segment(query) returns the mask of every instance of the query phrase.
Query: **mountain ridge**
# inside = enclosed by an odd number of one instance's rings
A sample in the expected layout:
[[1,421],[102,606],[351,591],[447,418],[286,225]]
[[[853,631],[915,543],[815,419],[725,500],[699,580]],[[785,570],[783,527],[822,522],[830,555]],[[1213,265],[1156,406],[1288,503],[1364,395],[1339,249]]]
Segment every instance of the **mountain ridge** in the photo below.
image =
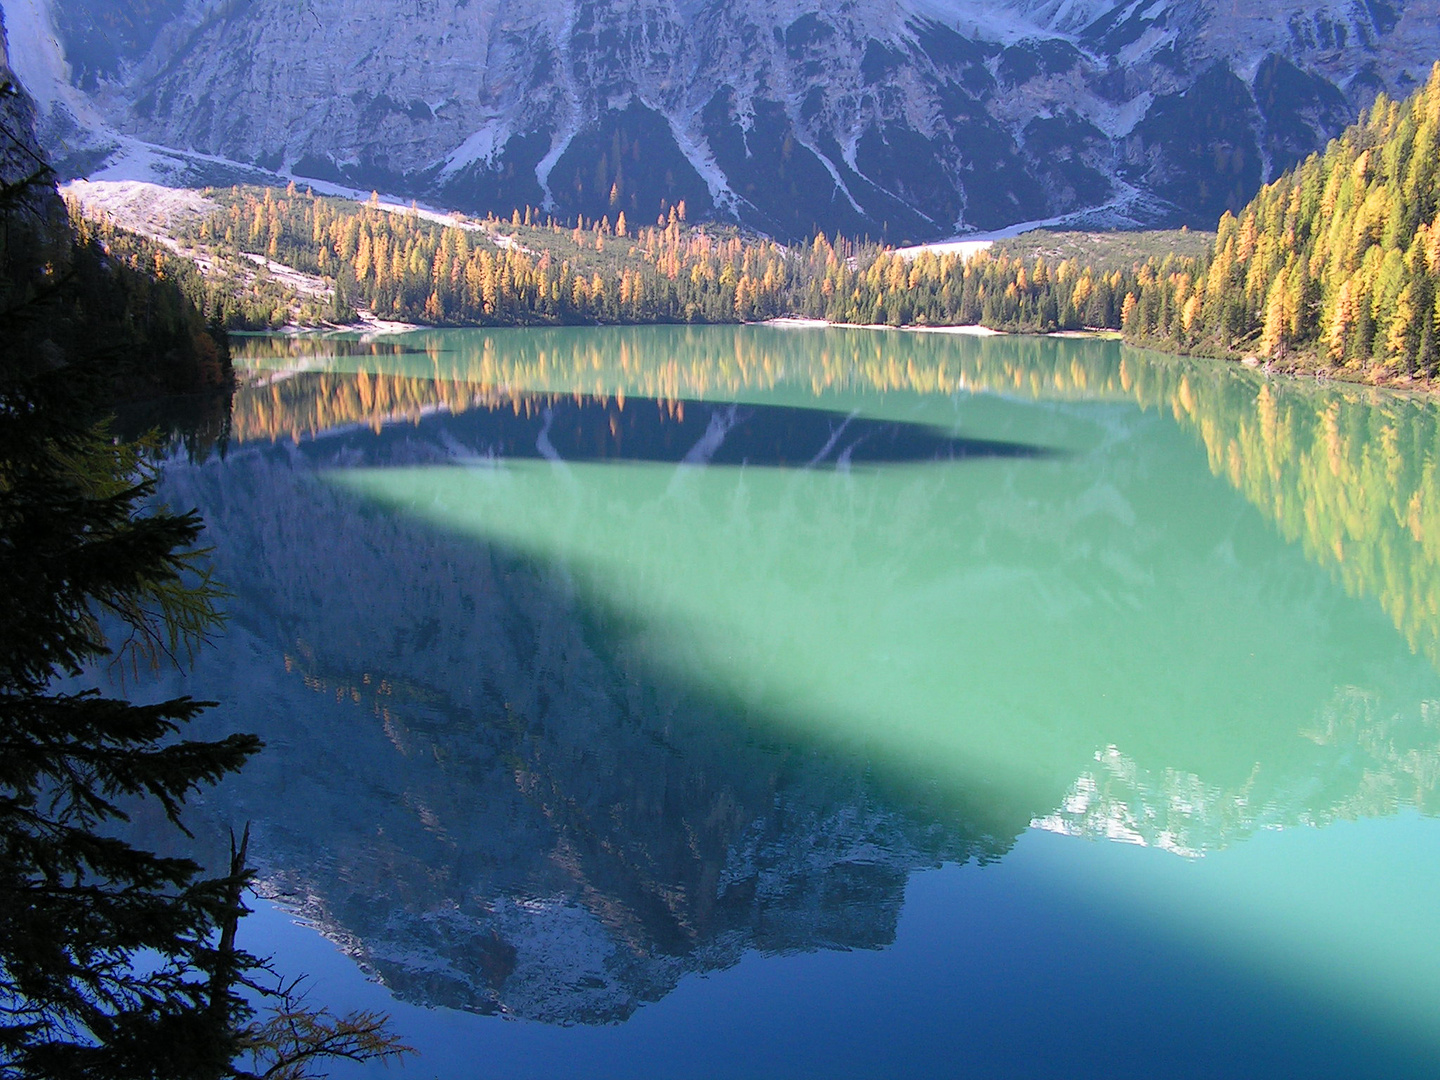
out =
[[823,231],[920,240],[1058,217],[1079,225],[1208,224],[1336,133],[1380,90],[1408,91],[1440,52],[1438,0],[1237,7],[1209,0],[990,2],[975,8],[937,0],[856,0],[819,12],[789,2],[434,2],[412,9],[335,0],[177,3],[173,0],[4,0],[5,20],[23,22],[33,41],[54,40],[57,53],[34,59],[21,78],[44,81],[46,141],[67,153],[72,173],[101,173],[117,147],[138,168],[145,147],[191,155],[176,170],[195,174],[237,167],[387,192],[475,212],[533,205],[567,218],[625,212],[639,221],[683,200],[693,217],[731,219],[788,240]]

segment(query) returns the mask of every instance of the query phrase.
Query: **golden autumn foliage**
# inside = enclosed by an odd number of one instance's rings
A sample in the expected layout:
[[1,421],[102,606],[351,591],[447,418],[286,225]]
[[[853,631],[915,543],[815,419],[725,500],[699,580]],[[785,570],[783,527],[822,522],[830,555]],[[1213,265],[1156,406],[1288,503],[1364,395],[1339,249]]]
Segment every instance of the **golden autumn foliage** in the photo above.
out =
[[809,245],[791,248],[723,226],[687,224],[679,211],[655,225],[638,228],[617,218],[563,225],[528,212],[511,220],[447,218],[287,190],[236,188],[208,193],[224,209],[191,227],[182,239],[233,258],[265,258],[325,280],[332,291],[330,303],[236,304],[231,325],[345,322],[361,307],[380,317],[426,325],[481,326],[750,322],[790,314],[859,324],[979,324],[1020,332],[1119,326],[1120,301],[1134,282],[1134,270],[1101,271],[1071,258],[1055,264],[997,253],[971,258],[926,252],[914,257],[873,244],[817,236]]
[[[1139,295],[1124,325],[1128,337],[1173,350],[1225,356],[1248,355],[1287,366],[1382,378],[1436,375],[1440,362],[1440,80],[1439,63],[1424,86],[1403,103],[1380,96],[1364,116],[1329,146],[1262,190],[1240,213],[1222,218],[1212,252],[1197,260],[1176,260],[1141,277]],[[1193,292],[1185,298],[1185,279],[1194,274]]]

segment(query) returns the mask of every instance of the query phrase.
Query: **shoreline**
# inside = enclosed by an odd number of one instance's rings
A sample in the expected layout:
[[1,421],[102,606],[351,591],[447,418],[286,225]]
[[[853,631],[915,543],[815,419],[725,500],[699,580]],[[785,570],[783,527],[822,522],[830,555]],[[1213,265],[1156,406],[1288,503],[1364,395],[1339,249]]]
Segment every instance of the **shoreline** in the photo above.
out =
[[[1170,352],[1152,345],[1136,344],[1136,348],[1178,358],[1237,365],[1264,375],[1302,381],[1328,382],[1360,388],[1379,389],[1432,399],[1440,395],[1440,380],[1401,376],[1384,376],[1375,370],[1340,372],[1314,368],[1301,362],[1264,362],[1255,357],[1218,357]],[[821,329],[888,331],[950,335],[982,338],[1001,336],[1124,341],[1121,331],[1101,328],[1030,333],[1000,331],[978,324],[952,325],[918,325],[858,324],[789,316],[745,323],[681,324],[658,323],[583,324],[596,328],[689,325],[716,326],[751,326],[794,330]],[[545,327],[439,327],[380,318],[368,311],[361,311],[356,322],[345,324],[327,323],[316,326],[290,324],[270,331],[240,331],[235,333],[276,334],[287,337],[339,334],[358,334],[363,339],[441,329],[540,329]]]
[[995,330],[979,324],[951,325],[941,325],[937,326],[910,324],[899,326],[884,324],[858,324],[835,322],[828,320],[786,316],[740,324],[785,329],[823,329],[828,328],[896,331],[949,334],[980,337],[1005,336],[1007,332]]
[[381,336],[442,328],[379,318],[369,311],[358,311],[356,321],[349,323],[324,323],[317,325],[305,325],[289,323],[273,330],[251,331],[240,331],[237,333],[275,334],[287,337],[296,337],[344,333],[358,333],[365,337]]
[[787,329],[848,329],[901,331],[915,333],[931,333],[983,337],[999,336],[1042,337],[1080,339],[1121,340],[1121,331],[1101,328],[1094,329],[1064,330],[1030,334],[997,330],[980,324],[939,325],[917,324],[894,325],[884,324],[857,324],[790,316],[781,317],[740,325],[751,325]]

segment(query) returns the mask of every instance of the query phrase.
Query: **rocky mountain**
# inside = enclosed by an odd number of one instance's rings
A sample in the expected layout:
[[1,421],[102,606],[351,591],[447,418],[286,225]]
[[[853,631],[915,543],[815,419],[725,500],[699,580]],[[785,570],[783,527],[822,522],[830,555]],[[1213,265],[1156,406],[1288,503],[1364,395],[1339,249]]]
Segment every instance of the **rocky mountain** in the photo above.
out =
[[1095,225],[1184,221],[1205,225],[1337,132],[1379,91],[1407,92],[1440,54],[1440,0],[1120,0],[852,0],[822,7],[778,0],[248,0],[3,0],[19,70],[45,111],[47,138],[76,174],[111,166],[228,182],[241,166],[419,198],[470,211],[537,205],[562,215],[653,215],[683,200],[691,217],[731,218],[783,237],[803,237],[816,228],[915,240],[1059,217]]
[[44,150],[35,136],[36,112],[33,102],[25,92],[11,64],[10,50],[4,28],[0,25],[0,190],[5,200],[18,200],[29,207],[29,213],[13,214],[0,247],[0,263],[6,268],[5,280],[0,286],[0,297],[5,297],[21,278],[12,278],[9,272],[22,265],[40,265],[52,256],[40,256],[29,244],[52,245],[65,242],[60,238],[67,236],[64,209],[51,182]]
[[17,79],[10,65],[8,43],[2,26],[0,28],[0,86],[8,86],[9,90],[0,96],[0,158],[0,183],[11,184],[35,172],[38,167],[39,147],[35,145],[33,133],[35,118],[31,101],[17,90]]

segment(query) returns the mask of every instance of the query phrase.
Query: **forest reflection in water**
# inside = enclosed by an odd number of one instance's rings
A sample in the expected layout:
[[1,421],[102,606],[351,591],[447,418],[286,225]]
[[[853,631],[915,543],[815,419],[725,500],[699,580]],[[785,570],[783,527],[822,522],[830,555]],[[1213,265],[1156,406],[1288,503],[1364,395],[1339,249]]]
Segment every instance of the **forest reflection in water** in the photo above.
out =
[[[893,941],[909,876],[922,866],[1001,860],[1030,829],[1127,840],[1191,856],[1223,852],[1262,831],[1435,809],[1440,763],[1434,612],[1423,618],[1434,413],[1423,401],[1289,385],[1085,341],[974,340],[860,332],[642,330],[416,334],[384,361],[317,343],[259,340],[237,354],[257,375],[236,395],[228,454],[166,469],[166,498],[202,509],[216,548],[217,576],[236,592],[231,633],[218,656],[202,662],[199,692],[227,702],[214,723],[260,730],[273,749],[209,805],[218,818],[253,817],[267,884],[319,923],[406,1000],[576,1024],[614,1021],[667,994],[686,973],[726,968],[746,953],[881,947]],[[1283,940],[1285,977],[1393,1014],[1408,1033],[1440,1012],[1425,911],[1377,910],[1355,915],[1352,940],[1405,939],[1361,954],[1332,940]],[[753,468],[740,462],[804,465],[850,424],[904,449],[854,469]],[[765,438],[701,468],[676,467],[722,416],[760,416]],[[537,448],[563,415],[594,436]],[[1353,962],[1348,990],[1326,973],[1337,948]]]
[[241,441],[309,436],[338,424],[413,419],[438,407],[454,412],[509,403],[533,393],[586,396],[624,408],[626,397],[739,399],[760,392],[956,394],[995,393],[1039,400],[1129,400],[1147,410],[1164,410],[1202,439],[1212,471],[1226,479],[1273,520],[1286,540],[1301,542],[1310,558],[1330,568],[1350,593],[1377,598],[1410,644],[1440,666],[1440,410],[1429,396],[1267,377],[1245,369],[1133,350],[1108,340],[1023,337],[957,340],[945,334],[743,328],[621,328],[600,336],[577,330],[412,334],[405,341],[357,344],[325,337],[243,339],[237,358],[258,370],[318,372],[292,386],[252,385],[236,395],[234,436]]

